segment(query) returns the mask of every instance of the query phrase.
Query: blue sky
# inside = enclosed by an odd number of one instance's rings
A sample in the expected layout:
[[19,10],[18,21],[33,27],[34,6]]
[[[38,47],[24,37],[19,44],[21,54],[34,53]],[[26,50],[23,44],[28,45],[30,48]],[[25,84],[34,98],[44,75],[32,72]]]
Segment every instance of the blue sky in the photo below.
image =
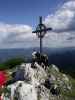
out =
[[48,14],[53,13],[54,13],[56,9],[63,4],[64,0],[0,0],[0,21],[7,23],[11,23],[11,24],[15,23],[20,24],[26,24],[34,26],[37,22],[38,24],[37,20],[38,22],[38,18],[41,14],[41,16],[46,17]]
[[32,31],[38,23],[39,21],[39,16],[43,16],[43,21],[47,28],[48,27],[52,27],[53,30],[45,35],[43,43],[44,47],[75,47],[75,0],[0,0],[0,49],[5,48],[17,48],[34,47],[39,46],[39,41],[35,34],[32,34]]

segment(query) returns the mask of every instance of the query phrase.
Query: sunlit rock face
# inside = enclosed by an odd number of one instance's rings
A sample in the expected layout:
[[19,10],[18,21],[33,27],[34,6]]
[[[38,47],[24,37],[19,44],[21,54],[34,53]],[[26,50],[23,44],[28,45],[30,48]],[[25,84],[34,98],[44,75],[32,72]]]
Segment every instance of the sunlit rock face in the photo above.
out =
[[[71,89],[70,81],[66,74],[60,73],[60,72],[57,66],[53,65],[52,65],[46,70],[36,62],[35,61],[35,66],[37,67],[33,68],[31,67],[31,63],[26,63],[26,64],[24,63],[20,65],[20,69],[23,69],[24,71],[24,78],[26,78],[22,81],[19,80],[12,84],[7,86],[7,89],[11,91],[7,94],[9,94],[9,96],[4,96],[5,99],[3,100],[63,100],[63,98],[63,97],[60,91],[58,90],[62,88],[63,91],[67,90],[70,91]],[[71,100],[69,99],[64,99],[65,100]]]
[[44,79],[48,76],[47,75],[45,71],[41,66],[36,63],[35,62],[36,68],[36,69],[31,68],[31,64],[27,63],[29,64],[22,64],[20,67],[24,69],[25,73],[24,75],[25,79],[24,81],[17,81],[17,82],[13,84],[8,86],[9,89],[10,87],[11,91],[11,100],[15,100],[14,99],[15,96],[17,99],[17,95],[18,96],[18,100],[26,100],[24,99],[29,100],[38,100],[38,94],[37,94],[39,90],[39,87],[38,86],[46,80]]
[[12,84],[14,85],[9,87],[11,87],[11,100],[17,99],[18,100],[26,100],[24,99],[28,100],[32,100],[30,99],[35,100],[37,100],[37,95],[36,90],[34,86],[30,84],[19,81],[19,82],[14,83],[16,84]]
[[56,65],[52,64],[51,67],[51,69],[57,72],[59,72],[59,69]]

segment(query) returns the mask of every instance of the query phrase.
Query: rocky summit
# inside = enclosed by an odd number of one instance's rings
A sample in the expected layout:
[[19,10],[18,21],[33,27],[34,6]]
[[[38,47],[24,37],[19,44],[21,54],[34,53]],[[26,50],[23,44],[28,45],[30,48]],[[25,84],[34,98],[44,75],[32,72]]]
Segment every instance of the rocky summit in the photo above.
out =
[[[71,78],[65,74],[60,72],[59,68],[57,66],[53,65],[51,65],[45,69],[40,65],[36,62],[35,63],[35,67],[33,68],[31,67],[31,63],[21,63],[23,64],[19,65],[19,69],[18,67],[16,67],[15,72],[13,76],[15,77],[15,81],[11,82],[8,82],[8,85],[6,87],[6,92],[2,94],[3,96],[3,100],[75,100],[74,97],[70,96],[70,93],[72,93],[72,89],[73,87],[71,82]],[[22,75],[23,73],[24,77],[22,79]],[[18,73],[18,77],[17,75]]]

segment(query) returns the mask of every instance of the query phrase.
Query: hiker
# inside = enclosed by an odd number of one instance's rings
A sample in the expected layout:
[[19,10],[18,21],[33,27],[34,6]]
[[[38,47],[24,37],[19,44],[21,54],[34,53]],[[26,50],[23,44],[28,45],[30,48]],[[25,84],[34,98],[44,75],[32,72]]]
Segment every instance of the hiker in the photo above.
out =
[[7,73],[4,71],[0,71],[0,94],[1,92],[0,96],[0,100],[3,100],[4,95],[3,91],[6,85],[7,79]]
[[34,65],[36,61],[39,65],[41,62],[40,57],[40,53],[38,52],[33,52],[32,55],[32,62],[31,67],[34,68],[35,68],[35,65]]
[[48,65],[48,56],[46,54],[42,54],[42,55],[38,52],[33,52],[32,55],[32,62],[31,67],[34,68],[35,68],[35,62],[36,62],[40,65],[46,70],[46,69]]
[[6,84],[7,80],[7,73],[3,71],[0,71],[0,87],[4,86]]
[[22,69],[18,68],[16,72],[14,72],[11,74],[12,78],[12,79],[7,82],[6,85],[9,85],[15,83],[17,81],[24,81],[25,80],[24,73],[24,69]]

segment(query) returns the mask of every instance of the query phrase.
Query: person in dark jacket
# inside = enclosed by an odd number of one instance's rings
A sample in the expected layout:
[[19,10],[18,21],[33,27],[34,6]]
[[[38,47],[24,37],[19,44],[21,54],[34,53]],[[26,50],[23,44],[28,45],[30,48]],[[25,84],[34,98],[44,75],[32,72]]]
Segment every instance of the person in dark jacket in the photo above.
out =
[[24,81],[25,80],[24,73],[24,69],[21,69],[17,68],[19,69],[15,72],[14,72],[11,74],[12,78],[11,80],[7,81],[6,85],[9,85],[15,83],[17,81]]

